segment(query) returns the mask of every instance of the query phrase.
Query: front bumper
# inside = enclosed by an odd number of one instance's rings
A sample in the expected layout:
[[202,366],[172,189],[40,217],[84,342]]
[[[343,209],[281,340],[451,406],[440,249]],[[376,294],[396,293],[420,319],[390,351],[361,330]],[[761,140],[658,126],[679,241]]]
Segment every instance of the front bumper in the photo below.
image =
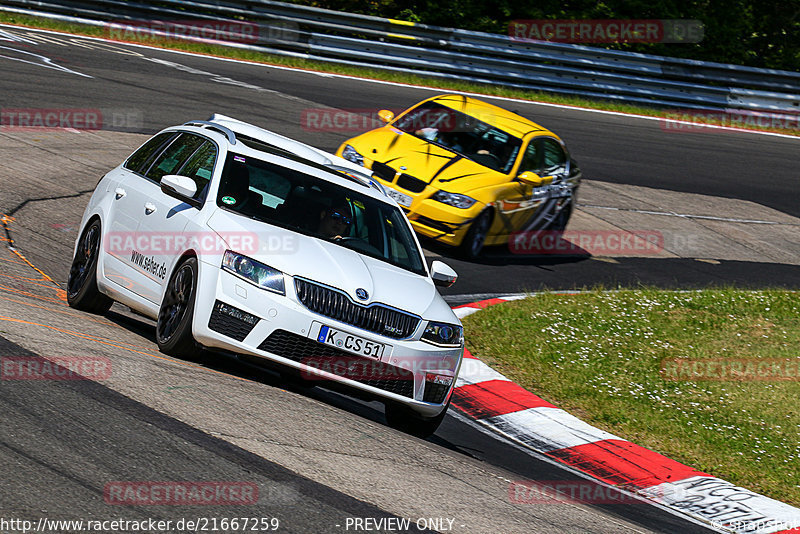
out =
[[[441,348],[418,340],[427,322],[422,319],[409,339],[395,339],[358,328],[311,311],[298,301],[292,277],[285,275],[286,296],[282,296],[259,288],[212,264],[202,263],[199,270],[198,289],[193,325],[194,338],[204,346],[258,357],[298,370],[305,379],[336,382],[382,400],[403,403],[427,418],[438,415],[446,404],[452,391],[463,354],[463,348]],[[316,339],[321,324],[385,346],[381,358],[368,358],[340,348],[319,343]],[[434,376],[453,378],[447,387],[427,379]]]
[[374,173],[373,177],[377,179],[384,187],[392,189],[407,196],[412,199],[410,206],[401,206],[415,231],[419,234],[436,240],[446,245],[455,246],[460,245],[471,223],[480,213],[484,206],[479,202],[467,209],[457,208],[433,199],[432,196],[440,190],[428,185],[418,192],[405,189],[398,186],[394,180],[388,180]]

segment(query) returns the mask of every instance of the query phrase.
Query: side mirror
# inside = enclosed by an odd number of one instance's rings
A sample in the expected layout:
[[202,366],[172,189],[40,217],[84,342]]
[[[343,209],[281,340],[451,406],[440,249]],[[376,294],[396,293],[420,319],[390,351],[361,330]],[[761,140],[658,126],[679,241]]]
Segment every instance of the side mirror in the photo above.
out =
[[538,187],[551,184],[553,180],[553,176],[542,177],[535,173],[531,171],[526,171],[518,175],[518,180],[524,184],[532,185],[534,187]]
[[457,273],[448,265],[440,261],[437,260],[432,262],[431,267],[431,278],[436,286],[445,287],[450,287],[455,283],[458,277]]
[[178,175],[164,175],[160,181],[161,190],[166,194],[173,197],[188,203],[196,207],[200,205],[199,201],[193,198],[197,191],[196,183],[189,177]]
[[385,110],[379,110],[378,115],[379,119],[385,123],[387,123],[391,122],[394,118],[394,114],[392,111],[383,109]]

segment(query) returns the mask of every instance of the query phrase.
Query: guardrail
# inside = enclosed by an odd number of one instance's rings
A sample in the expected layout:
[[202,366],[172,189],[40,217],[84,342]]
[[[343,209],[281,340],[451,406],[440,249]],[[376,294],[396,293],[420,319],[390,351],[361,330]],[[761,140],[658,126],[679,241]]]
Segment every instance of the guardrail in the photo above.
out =
[[792,115],[800,114],[800,73],[664,57],[570,44],[541,41],[522,41],[508,36],[432,26],[265,0],[160,0],[156,2],[111,0],[3,0],[0,10],[40,15],[94,24],[170,20],[249,21],[278,31],[261,32],[252,43],[220,41],[224,45],[316,60],[450,79],[671,108],[774,113]]

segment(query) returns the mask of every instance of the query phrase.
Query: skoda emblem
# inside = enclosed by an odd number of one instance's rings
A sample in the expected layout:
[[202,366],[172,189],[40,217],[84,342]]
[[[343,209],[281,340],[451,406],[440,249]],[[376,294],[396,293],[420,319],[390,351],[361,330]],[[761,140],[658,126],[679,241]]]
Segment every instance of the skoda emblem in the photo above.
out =
[[367,300],[369,296],[368,292],[364,289],[362,288],[357,288],[355,292],[356,296],[361,300]]

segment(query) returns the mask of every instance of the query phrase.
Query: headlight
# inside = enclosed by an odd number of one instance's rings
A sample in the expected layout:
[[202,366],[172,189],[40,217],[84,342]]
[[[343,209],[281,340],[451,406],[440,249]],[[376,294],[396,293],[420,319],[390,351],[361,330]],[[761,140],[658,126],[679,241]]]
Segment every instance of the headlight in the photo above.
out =
[[342,157],[347,160],[362,166],[364,165],[364,160],[363,156],[356,151],[351,145],[346,145],[342,152]]
[[238,253],[229,250],[224,253],[222,264],[222,268],[255,285],[273,292],[285,295],[284,276],[282,272],[254,260]]
[[461,326],[444,323],[429,322],[421,338],[424,341],[439,346],[459,347],[463,345],[463,329]]
[[443,191],[439,191],[431,197],[435,200],[461,209],[466,209],[475,204],[476,200],[465,195],[455,193],[451,193]]

